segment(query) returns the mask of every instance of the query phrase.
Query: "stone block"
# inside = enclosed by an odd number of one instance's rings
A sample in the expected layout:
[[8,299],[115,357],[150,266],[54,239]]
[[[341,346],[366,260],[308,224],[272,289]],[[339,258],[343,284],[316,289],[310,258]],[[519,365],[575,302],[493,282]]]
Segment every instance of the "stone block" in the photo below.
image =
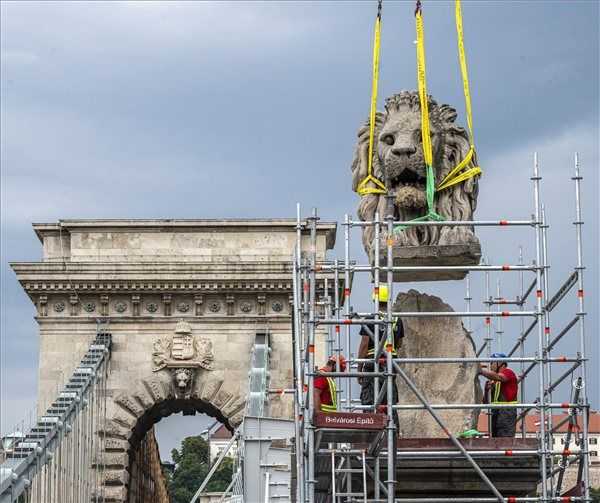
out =
[[107,451],[120,451],[124,452],[128,449],[130,444],[127,440],[109,437],[104,439],[104,449]]
[[[392,249],[393,257],[393,266],[470,266],[479,265],[481,258],[481,245],[477,242],[468,244],[421,246],[406,246],[394,245]],[[392,279],[396,282],[436,281],[459,280],[466,278],[467,271],[408,271],[395,271]],[[387,266],[387,249],[383,248],[380,252],[380,266]],[[380,275],[381,281],[387,281],[387,275],[383,270]]]
[[[403,319],[404,329],[404,337],[398,352],[399,358],[422,357],[475,357],[475,348],[472,340],[458,317],[412,317]],[[482,393],[478,378],[478,363],[451,363],[447,364],[433,363],[408,363],[400,365],[411,380],[432,404],[481,403]],[[405,438],[433,438],[446,436],[426,410],[407,410],[398,412],[400,428],[400,435]],[[394,311],[419,312],[453,312],[452,308],[437,297],[412,291],[399,294],[394,305]],[[448,429],[455,434],[477,426],[478,410],[440,410],[439,413]],[[396,376],[400,404],[421,404],[400,376]]]
[[115,486],[123,486],[128,483],[129,477],[127,470],[123,469],[110,469],[102,471],[102,479],[103,483],[108,485]]
[[137,418],[141,416],[144,412],[144,408],[138,403],[136,399],[130,396],[123,394],[115,398],[115,402],[132,415]]
[[126,501],[127,497],[127,486],[113,486],[107,485],[102,488],[99,495],[105,503],[122,503]]
[[115,422],[111,420],[107,420],[105,423],[98,428],[98,434],[102,437],[103,435],[125,439],[129,438],[130,431],[122,425]]
[[105,467],[127,468],[129,460],[128,456],[126,452],[103,452],[101,451],[95,454],[94,461],[94,466]]

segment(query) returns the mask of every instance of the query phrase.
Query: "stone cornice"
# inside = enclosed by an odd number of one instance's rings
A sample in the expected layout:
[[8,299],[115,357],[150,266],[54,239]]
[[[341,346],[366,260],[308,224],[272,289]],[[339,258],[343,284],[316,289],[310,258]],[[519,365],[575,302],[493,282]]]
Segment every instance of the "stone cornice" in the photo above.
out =
[[[62,232],[89,230],[113,232],[126,231],[130,232],[159,231],[169,230],[182,232],[219,230],[227,232],[232,231],[254,231],[267,229],[273,232],[281,231],[288,232],[295,230],[297,224],[296,219],[75,219],[73,220],[64,220],[54,223],[33,223],[32,225],[37,236],[42,242],[44,234]],[[332,248],[335,242],[337,226],[336,222],[317,222],[317,228],[319,232],[325,232],[327,236],[327,247]],[[304,228],[303,233],[306,235],[308,226],[307,221],[301,221]]]

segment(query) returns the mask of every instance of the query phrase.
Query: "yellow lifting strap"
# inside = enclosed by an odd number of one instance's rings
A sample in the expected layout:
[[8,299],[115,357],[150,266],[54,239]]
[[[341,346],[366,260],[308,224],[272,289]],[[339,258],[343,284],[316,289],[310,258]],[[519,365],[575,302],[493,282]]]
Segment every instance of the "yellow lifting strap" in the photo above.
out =
[[461,0],[455,0],[455,16],[460,67],[462,77],[468,128],[469,132],[470,146],[469,151],[465,157],[456,167],[451,170],[441,182],[437,189],[439,191],[483,173],[481,168],[477,166],[472,167],[461,173],[461,172],[471,161],[475,152],[470,91],[467,66],[464,44],[464,40],[462,19]]
[[369,194],[383,194],[387,193],[387,189],[384,183],[375,177],[372,173],[373,168],[374,140],[377,100],[378,88],[380,48],[381,20],[381,1],[379,1],[375,27],[373,54],[372,83],[371,102],[370,106],[369,125],[368,169],[367,175],[359,184],[357,188],[357,193],[361,196]]

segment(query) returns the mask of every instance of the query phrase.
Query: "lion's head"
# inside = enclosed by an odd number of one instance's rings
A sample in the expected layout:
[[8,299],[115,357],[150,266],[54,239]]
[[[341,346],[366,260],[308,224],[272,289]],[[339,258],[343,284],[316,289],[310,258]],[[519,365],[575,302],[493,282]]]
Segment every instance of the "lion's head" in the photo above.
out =
[[186,368],[177,368],[172,370],[172,374],[175,387],[175,395],[179,398],[187,398],[191,389],[194,375],[192,369]]
[[[403,91],[388,98],[385,105],[385,113],[377,112],[376,118],[373,157],[373,175],[384,182],[393,198],[393,210],[395,220],[407,221],[425,215],[427,211],[425,184],[426,177],[421,132],[420,101],[417,91]],[[469,152],[470,144],[466,131],[455,123],[457,111],[448,105],[438,105],[432,98],[428,97],[433,158],[433,166],[437,187],[443,179]],[[474,177],[436,193],[433,210],[448,220],[471,220],[476,207],[478,180]],[[399,244],[405,246],[443,245],[479,243],[471,228],[459,226],[451,227],[408,227],[393,237]],[[368,175],[369,121],[358,131],[358,140],[352,165],[353,190],[357,191],[359,183]],[[377,210],[383,220],[388,213],[386,195],[368,194],[361,197],[358,213],[360,220],[373,220]],[[374,227],[366,227],[363,234],[363,243],[370,256],[373,243]],[[476,162],[475,154],[467,168],[474,166]]]

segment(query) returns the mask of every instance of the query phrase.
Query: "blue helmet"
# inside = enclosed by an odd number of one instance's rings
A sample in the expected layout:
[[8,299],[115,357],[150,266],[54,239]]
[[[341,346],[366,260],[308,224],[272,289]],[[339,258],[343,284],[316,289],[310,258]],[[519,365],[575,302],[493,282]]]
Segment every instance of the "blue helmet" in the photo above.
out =
[[495,352],[490,355],[490,358],[498,359],[501,358],[507,358],[507,356],[505,353],[501,352]]

